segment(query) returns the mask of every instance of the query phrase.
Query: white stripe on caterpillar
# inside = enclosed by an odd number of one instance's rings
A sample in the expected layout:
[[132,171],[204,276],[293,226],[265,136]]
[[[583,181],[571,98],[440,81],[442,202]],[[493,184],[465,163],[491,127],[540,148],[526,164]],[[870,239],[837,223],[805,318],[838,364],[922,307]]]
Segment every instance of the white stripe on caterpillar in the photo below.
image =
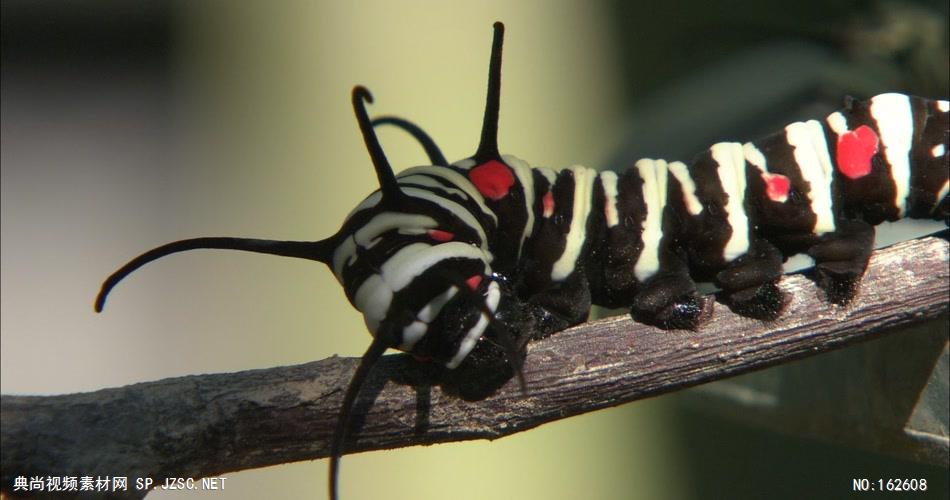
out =
[[810,201],[811,210],[816,215],[816,221],[812,231],[817,235],[834,232],[836,228],[833,211],[831,196],[832,166],[822,126],[815,119],[807,122],[795,122],[785,127],[787,143],[794,148],[794,157],[804,179],[809,185],[809,191],[807,195]]
[[663,160],[642,159],[636,162],[635,166],[643,182],[642,189],[643,201],[647,212],[642,228],[641,237],[643,248],[634,267],[635,278],[642,282],[647,280],[659,270],[659,249],[663,235],[662,226],[662,216],[666,202],[667,163]]
[[[489,320],[484,311],[480,316],[475,326],[467,332],[460,344],[455,356],[444,365],[448,368],[452,369],[456,368],[464,359],[474,347],[481,335],[489,325]],[[489,285],[488,290],[488,295],[486,299],[486,304],[491,314],[496,311],[500,298],[500,290],[496,282],[492,281]]]
[[683,201],[689,213],[694,216],[699,215],[703,210],[703,206],[696,194],[696,185],[689,173],[688,168],[684,163],[677,161],[669,164],[668,167],[669,172],[673,174],[679,182],[683,191]]
[[608,228],[616,227],[619,223],[617,203],[618,191],[617,184],[618,178],[615,172],[609,171],[604,171],[599,174],[600,181],[604,190],[605,198],[604,214],[606,223]]
[[906,216],[907,200],[910,188],[910,156],[914,130],[911,104],[909,96],[893,93],[877,95],[870,100],[870,115],[875,119],[883,147],[884,156],[890,166],[890,174],[895,186],[895,196],[894,205],[897,209],[900,217]]
[[727,196],[725,208],[728,222],[732,229],[730,237],[723,249],[723,258],[725,262],[730,262],[745,254],[749,248],[749,223],[744,204],[746,188],[745,159],[742,144],[733,142],[729,143],[724,142],[715,144],[710,148],[712,157],[719,166],[717,171],[723,190]]
[[565,247],[561,255],[552,267],[551,276],[552,281],[561,281],[571,274],[575,268],[576,262],[586,239],[587,221],[591,210],[593,181],[597,178],[597,171],[581,166],[573,166],[568,169],[572,172],[574,183],[574,194],[572,216],[568,233],[565,239]]

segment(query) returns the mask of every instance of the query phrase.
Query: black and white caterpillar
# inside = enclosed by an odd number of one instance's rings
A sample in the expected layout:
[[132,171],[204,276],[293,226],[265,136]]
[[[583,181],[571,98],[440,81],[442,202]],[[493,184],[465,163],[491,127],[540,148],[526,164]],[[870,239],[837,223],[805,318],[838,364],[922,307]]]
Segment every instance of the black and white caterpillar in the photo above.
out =
[[[416,125],[398,118],[369,119],[364,103],[373,101],[367,89],[357,86],[351,95],[356,116],[381,186],[353,209],[336,235],[314,242],[208,237],[177,241],[152,249],[127,263],[104,282],[94,307],[100,312],[111,289],[126,276],[148,262],[173,253],[202,248],[239,250],[317,260],[330,267],[353,306],[362,312],[373,339],[347,389],[331,451],[331,496],[336,497],[336,473],[351,409],[368,372],[387,348],[397,348],[425,361],[437,362],[481,390],[491,390],[515,376],[520,379],[526,343],[587,320],[591,304],[629,308],[635,319],[664,328],[698,329],[711,312],[712,302],[697,292],[695,281],[711,281],[721,288],[724,301],[738,313],[763,320],[778,316],[787,300],[777,286],[786,257],[803,251],[815,259],[817,281],[832,302],[847,303],[854,295],[873,248],[874,224],[907,217],[950,221],[948,158],[950,133],[948,101],[885,93],[864,101],[846,99],[844,108],[820,120],[792,123],[779,132],[749,143],[716,143],[689,164],[644,158],[623,173],[599,172],[579,165],[559,171],[531,167],[521,159],[498,153],[497,141],[503,25],[495,23],[487,102],[479,147],[472,157],[449,164],[433,141]],[[432,164],[394,174],[374,133],[374,126],[392,124],[412,134],[424,147]]]

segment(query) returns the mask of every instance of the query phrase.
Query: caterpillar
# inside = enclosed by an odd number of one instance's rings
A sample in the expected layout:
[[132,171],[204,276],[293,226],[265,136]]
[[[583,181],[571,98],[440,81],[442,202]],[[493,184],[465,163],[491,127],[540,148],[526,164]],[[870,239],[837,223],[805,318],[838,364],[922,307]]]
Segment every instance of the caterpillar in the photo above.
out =
[[[223,237],[202,237],[177,241],[154,248],[129,261],[105,280],[93,306],[100,313],[111,290],[135,269],[169,254],[196,249],[238,250],[314,260],[327,264],[364,320],[373,338],[346,390],[331,447],[330,497],[337,497],[337,473],[353,405],[366,378],[386,349],[397,348],[423,361],[442,365],[474,393],[488,393],[514,377],[525,387],[521,369],[527,343],[585,321],[592,304],[628,308],[635,320],[667,329],[697,329],[712,312],[713,300],[697,292],[696,281],[713,281],[727,306],[745,316],[766,320],[779,316],[788,299],[778,287],[783,263],[791,254],[806,253],[814,259],[816,280],[832,303],[847,304],[854,296],[873,249],[875,224],[907,217],[950,221],[949,102],[888,92],[864,101],[846,97],[843,108],[822,119],[792,123],[779,132],[749,143],[721,142],[700,153],[691,163],[642,158],[621,174],[575,166],[559,171],[532,166],[514,156],[499,154],[497,139],[504,26],[496,22],[490,58],[487,99],[479,144],[473,156],[450,164],[433,140],[416,124],[397,117],[370,118],[365,107],[374,97],[361,85],[351,92],[354,112],[380,186],[350,212],[337,233],[319,241],[284,241]],[[432,164],[394,173],[373,129],[386,125],[399,127],[420,142]]]

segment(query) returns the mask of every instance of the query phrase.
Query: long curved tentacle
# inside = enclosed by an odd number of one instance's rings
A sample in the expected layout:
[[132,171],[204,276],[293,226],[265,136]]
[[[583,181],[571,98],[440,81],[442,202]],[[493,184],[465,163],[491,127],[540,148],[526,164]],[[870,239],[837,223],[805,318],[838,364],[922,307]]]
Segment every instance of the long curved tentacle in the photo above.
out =
[[335,245],[332,238],[314,242],[284,241],[227,237],[201,237],[172,242],[152,249],[134,258],[111,275],[104,281],[96,298],[94,308],[96,312],[101,312],[110,291],[124,278],[139,268],[159,258],[175,253],[198,249],[218,249],[235,250],[308,259],[326,263],[330,262]]
[[411,121],[395,116],[384,116],[372,120],[371,124],[374,127],[381,125],[391,125],[402,129],[411,135],[418,141],[425,151],[432,165],[443,166],[448,166],[449,164],[439,147],[431,137],[420,127]]

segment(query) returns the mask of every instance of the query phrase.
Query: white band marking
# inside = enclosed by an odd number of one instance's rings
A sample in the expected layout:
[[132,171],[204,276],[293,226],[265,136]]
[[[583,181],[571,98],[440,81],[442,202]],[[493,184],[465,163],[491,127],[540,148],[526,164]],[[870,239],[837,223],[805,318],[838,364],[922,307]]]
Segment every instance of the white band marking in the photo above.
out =
[[688,167],[683,163],[678,161],[669,164],[668,169],[680,183],[683,193],[683,200],[686,207],[690,214],[694,216],[699,215],[703,210],[703,206],[696,195],[696,186],[688,171]]
[[380,322],[384,319],[392,300],[393,293],[391,289],[383,280],[381,276],[377,274],[373,274],[366,279],[359,287],[354,297],[354,306],[363,313],[366,325],[371,334],[375,335]]
[[523,246],[525,241],[533,233],[534,225],[534,198],[535,194],[534,185],[533,171],[528,163],[512,155],[502,155],[503,161],[512,168],[521,185],[524,195],[525,211],[527,216],[525,226],[522,233],[522,237],[519,243],[517,257],[520,259]]
[[419,311],[417,315],[417,320],[412,323],[403,329],[402,342],[398,348],[399,349],[406,352],[410,351],[419,340],[426,334],[429,325],[437,316],[446,303],[457,294],[458,288],[454,285],[449,287],[446,291],[436,296]]
[[[425,243],[418,242],[407,245],[395,253],[381,265],[381,275],[392,291],[399,291],[408,285],[418,276],[443,260],[452,259],[472,259],[485,261],[485,253],[477,247],[467,243],[451,241],[432,246]],[[490,272],[486,261],[486,272]]]
[[666,187],[667,175],[667,163],[663,160],[642,159],[636,162],[635,166],[643,182],[642,189],[642,197],[647,211],[641,234],[643,248],[634,267],[635,277],[641,282],[645,281],[656,273],[659,269],[659,249],[663,235],[662,228],[662,217],[666,201],[667,191]]
[[710,148],[712,157],[718,165],[717,172],[723,189],[727,196],[725,208],[728,222],[732,229],[731,234],[723,250],[723,258],[726,262],[730,262],[746,253],[749,248],[749,222],[744,206],[746,188],[745,159],[741,143],[717,143]]
[[810,185],[808,195],[812,212],[816,215],[816,220],[813,233],[818,235],[835,231],[836,227],[832,210],[831,190],[832,172],[832,166],[823,130],[819,122],[812,120],[806,122],[796,122],[785,127],[787,143],[794,148],[794,156],[804,179]]
[[890,93],[876,96],[871,99],[870,113],[875,120],[879,131],[885,158],[890,166],[891,176],[896,190],[894,203],[900,217],[905,216],[910,184],[910,157],[913,135],[913,118],[910,97],[900,94]]
[[561,281],[572,273],[585,240],[587,220],[591,209],[593,180],[597,178],[597,171],[581,166],[573,166],[568,169],[572,172],[574,183],[574,192],[572,218],[568,232],[565,238],[565,247],[562,254],[552,267],[551,277],[552,281]]
[[841,112],[834,112],[826,117],[826,121],[831,129],[839,136],[840,136],[848,132],[849,130],[847,126],[847,120]]
[[442,178],[467,194],[469,199],[473,200],[478,206],[482,213],[488,216],[497,224],[497,216],[485,204],[484,197],[467,178],[451,169],[438,166],[421,166],[408,169],[400,173],[400,177],[396,181],[401,181],[404,176],[412,176],[420,174],[428,176]]
[[478,245],[487,252],[488,248],[487,238],[482,225],[474,217],[469,210],[455,202],[425,189],[409,187],[405,187],[400,189],[405,195],[420,199],[427,200],[448,211],[466,225],[475,230],[478,235],[479,239]]
[[535,171],[539,172],[548,181],[549,187],[554,185],[556,181],[557,176],[557,172],[549,168],[545,167],[535,167]]
[[[444,365],[449,369],[453,369],[457,367],[471,351],[489,324],[489,318],[483,311],[474,327],[469,330],[461,342],[455,356]],[[496,282],[492,281],[488,287],[488,295],[486,299],[486,305],[493,314],[497,309],[500,299],[500,290]]]
[[610,228],[617,226],[619,222],[617,203],[618,190],[617,185],[618,177],[616,173],[611,171],[605,171],[598,174],[605,194],[605,204],[604,211],[607,227]]

